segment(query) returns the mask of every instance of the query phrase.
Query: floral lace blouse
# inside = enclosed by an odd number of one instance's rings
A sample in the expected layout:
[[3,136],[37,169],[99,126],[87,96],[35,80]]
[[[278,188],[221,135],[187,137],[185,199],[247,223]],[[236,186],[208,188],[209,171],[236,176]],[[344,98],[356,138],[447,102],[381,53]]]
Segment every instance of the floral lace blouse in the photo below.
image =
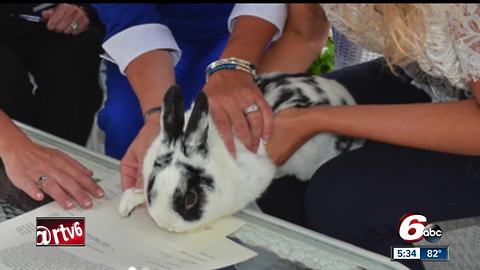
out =
[[[426,17],[427,25],[426,45],[423,57],[416,62],[407,65],[404,69],[405,73],[412,79],[412,83],[425,91],[432,98],[433,102],[441,102],[458,100],[473,97],[469,87],[469,81],[476,81],[480,79],[480,4],[450,4],[446,10],[444,4],[431,4]],[[335,28],[342,32],[353,42],[359,43],[368,50],[379,53],[383,53],[383,38],[374,31],[366,31],[361,37],[343,22],[339,4],[323,4],[322,6],[329,20]],[[356,23],[365,23],[354,7],[352,10],[352,20]],[[381,21],[381,14],[378,14],[378,20]]]

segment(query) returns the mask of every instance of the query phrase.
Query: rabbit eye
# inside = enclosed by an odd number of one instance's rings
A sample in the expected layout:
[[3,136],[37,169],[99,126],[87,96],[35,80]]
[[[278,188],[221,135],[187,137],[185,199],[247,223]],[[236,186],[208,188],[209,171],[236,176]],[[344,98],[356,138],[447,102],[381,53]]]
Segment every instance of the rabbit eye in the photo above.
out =
[[196,191],[192,189],[190,189],[187,193],[184,200],[185,200],[185,207],[187,210],[190,209],[195,206],[198,200],[198,195]]

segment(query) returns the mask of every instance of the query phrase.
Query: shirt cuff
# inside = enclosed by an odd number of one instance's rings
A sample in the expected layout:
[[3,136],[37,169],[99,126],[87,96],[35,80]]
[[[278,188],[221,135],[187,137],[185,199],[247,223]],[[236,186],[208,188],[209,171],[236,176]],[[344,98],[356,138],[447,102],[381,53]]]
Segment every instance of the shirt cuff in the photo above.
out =
[[161,24],[144,24],[130,27],[114,35],[104,42],[102,47],[104,48],[110,58],[112,58],[119,67],[120,71],[124,74],[124,72],[129,63],[142,54],[157,49],[164,49],[171,50],[171,53],[174,65],[176,65],[180,59],[181,55],[181,51],[176,42],[169,28]]
[[264,19],[275,25],[278,30],[273,39],[274,41],[278,39],[282,34],[283,30],[287,17],[287,8],[286,4],[236,4],[233,9],[228,20],[228,28],[231,33],[233,30],[234,24],[237,17],[245,15],[254,16]]

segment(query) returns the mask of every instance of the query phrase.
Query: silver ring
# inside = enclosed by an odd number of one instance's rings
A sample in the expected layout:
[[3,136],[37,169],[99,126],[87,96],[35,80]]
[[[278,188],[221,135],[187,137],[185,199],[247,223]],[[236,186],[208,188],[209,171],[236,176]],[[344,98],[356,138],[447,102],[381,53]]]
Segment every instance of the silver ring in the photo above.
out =
[[43,187],[43,185],[46,180],[48,180],[48,176],[44,175],[43,175],[39,177],[37,181],[37,185],[41,190]]
[[255,112],[259,110],[259,107],[255,104],[253,104],[251,105],[244,110],[244,114],[246,115],[250,113]]
[[70,25],[74,33],[76,30],[79,26],[77,22],[78,21],[73,20]]

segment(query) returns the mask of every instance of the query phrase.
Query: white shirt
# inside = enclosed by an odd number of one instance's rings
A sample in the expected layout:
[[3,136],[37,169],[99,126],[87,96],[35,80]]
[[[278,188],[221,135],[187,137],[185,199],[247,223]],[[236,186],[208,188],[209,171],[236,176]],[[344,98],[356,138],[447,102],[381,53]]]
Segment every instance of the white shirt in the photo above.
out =
[[[175,65],[179,62],[181,55],[181,50],[178,46],[170,30],[167,26],[162,24],[151,23],[149,24],[143,24],[130,27],[114,35],[103,43],[103,47],[108,54],[102,57],[116,63],[123,74],[129,63],[142,54],[157,49],[164,49],[170,51]],[[277,32],[274,37],[274,41],[281,36],[287,15],[287,8],[286,4],[236,4],[231,13],[228,20],[228,30],[232,32],[237,18],[244,15],[256,16],[272,23],[277,28]]]

